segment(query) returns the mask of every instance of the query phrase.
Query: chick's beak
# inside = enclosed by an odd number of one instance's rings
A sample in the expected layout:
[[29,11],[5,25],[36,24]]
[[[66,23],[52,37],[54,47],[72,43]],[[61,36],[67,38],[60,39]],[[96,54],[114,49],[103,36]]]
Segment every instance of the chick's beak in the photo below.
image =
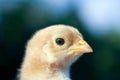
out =
[[82,40],[79,41],[72,47],[69,49],[75,53],[79,54],[84,53],[89,53],[93,52],[93,50],[86,41]]

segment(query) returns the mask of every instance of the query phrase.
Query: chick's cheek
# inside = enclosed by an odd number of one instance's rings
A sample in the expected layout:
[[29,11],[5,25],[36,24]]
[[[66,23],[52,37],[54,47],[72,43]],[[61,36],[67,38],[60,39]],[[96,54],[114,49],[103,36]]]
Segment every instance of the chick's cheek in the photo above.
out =
[[56,62],[57,58],[56,60],[56,57],[53,55],[50,54],[54,52],[50,49],[50,46],[46,44],[43,48],[44,49],[42,49],[44,53],[46,56],[47,60],[51,63]]
[[55,52],[54,48],[52,48],[54,47],[48,44],[47,44],[43,47],[42,51],[43,49],[43,52],[47,53],[51,53]]

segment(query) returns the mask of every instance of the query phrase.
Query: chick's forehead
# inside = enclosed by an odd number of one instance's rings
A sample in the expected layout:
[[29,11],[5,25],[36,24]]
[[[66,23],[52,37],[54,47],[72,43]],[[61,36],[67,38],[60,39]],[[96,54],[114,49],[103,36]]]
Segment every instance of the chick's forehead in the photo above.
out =
[[56,35],[58,34],[66,36],[72,35],[75,34],[73,35],[78,35],[82,36],[80,32],[75,28],[71,26],[65,25],[55,25],[48,27],[52,30],[50,31],[54,34],[53,35],[57,34]]

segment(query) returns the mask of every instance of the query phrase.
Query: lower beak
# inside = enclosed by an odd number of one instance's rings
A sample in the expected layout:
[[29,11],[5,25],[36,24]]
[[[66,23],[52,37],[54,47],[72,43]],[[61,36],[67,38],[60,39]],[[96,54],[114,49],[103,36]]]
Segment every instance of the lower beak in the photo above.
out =
[[80,42],[76,42],[78,43],[76,44],[72,47],[71,46],[70,50],[78,54],[89,53],[93,52],[93,50],[86,41],[82,40],[78,41]]

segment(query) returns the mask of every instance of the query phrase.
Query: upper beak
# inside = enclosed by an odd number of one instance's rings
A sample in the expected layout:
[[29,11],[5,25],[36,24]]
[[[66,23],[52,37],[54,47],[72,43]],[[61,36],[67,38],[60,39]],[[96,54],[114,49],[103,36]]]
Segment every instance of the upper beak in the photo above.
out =
[[86,41],[82,40],[79,41],[72,47],[69,49],[72,51],[79,54],[84,53],[89,53],[93,52],[93,50]]

